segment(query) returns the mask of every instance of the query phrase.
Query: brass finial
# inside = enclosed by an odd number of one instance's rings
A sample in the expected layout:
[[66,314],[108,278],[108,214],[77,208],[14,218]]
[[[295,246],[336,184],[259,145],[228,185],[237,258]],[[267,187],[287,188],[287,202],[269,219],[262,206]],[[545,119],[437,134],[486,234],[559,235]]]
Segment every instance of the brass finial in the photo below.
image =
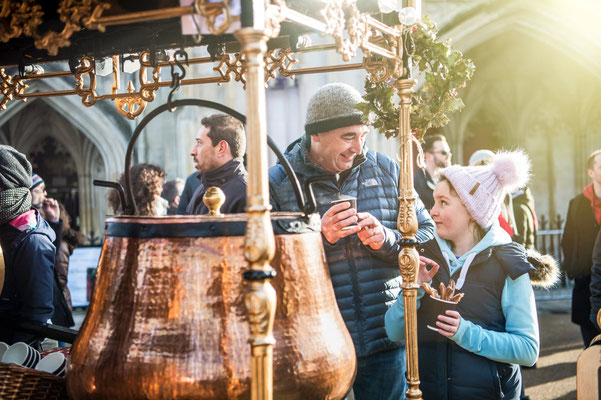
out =
[[208,215],[213,216],[222,215],[220,211],[220,207],[222,206],[225,201],[225,196],[223,192],[219,187],[214,186],[208,188],[205,193],[203,197],[203,201],[205,205],[210,209]]

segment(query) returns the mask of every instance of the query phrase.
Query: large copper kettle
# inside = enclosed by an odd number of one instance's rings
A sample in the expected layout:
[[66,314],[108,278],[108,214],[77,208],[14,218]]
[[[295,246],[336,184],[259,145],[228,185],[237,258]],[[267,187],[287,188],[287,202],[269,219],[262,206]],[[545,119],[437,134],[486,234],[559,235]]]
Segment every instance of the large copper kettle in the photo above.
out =
[[[87,316],[73,345],[67,375],[68,392],[73,399],[250,399],[250,361],[249,330],[243,299],[246,284],[242,273],[249,268],[243,252],[247,215],[231,214],[219,217],[199,216],[164,217],[111,217],[106,220],[105,238],[99,263],[95,287]],[[323,248],[318,216],[305,213],[272,213],[271,218],[276,240],[276,253],[271,265],[277,273],[272,283],[278,295],[274,328],[274,399],[340,399],[350,390],[356,369],[354,346],[337,307]]]

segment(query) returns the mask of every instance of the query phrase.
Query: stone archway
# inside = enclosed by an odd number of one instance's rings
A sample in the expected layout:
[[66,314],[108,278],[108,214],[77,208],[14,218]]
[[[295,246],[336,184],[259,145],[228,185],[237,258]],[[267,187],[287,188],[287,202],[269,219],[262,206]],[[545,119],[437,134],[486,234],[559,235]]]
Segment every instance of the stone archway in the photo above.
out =
[[[0,112],[0,141],[11,145],[23,152],[27,153],[46,136],[50,136],[68,150],[78,170],[77,184],[79,191],[79,224],[83,233],[88,237],[98,237],[102,235],[105,217],[107,212],[106,199],[106,189],[93,187],[93,179],[116,180],[122,171],[127,141],[131,128],[115,110],[102,104],[89,108],[84,107],[78,96],[62,96],[31,100],[26,102],[10,102],[6,111]],[[34,91],[53,91],[69,89],[69,83],[59,79],[33,83],[30,88]]]
[[[509,1],[477,5],[450,20],[441,29],[443,36],[453,38],[453,45],[474,60],[477,68],[473,81],[462,94],[466,107],[464,111],[453,116],[449,125],[441,130],[450,140],[454,154],[464,155],[462,162],[466,162],[474,146],[482,147],[486,145],[510,148],[522,147],[531,155],[534,165],[533,191],[541,214],[565,214],[569,199],[581,190],[586,180],[582,163],[593,149],[601,147],[601,118],[595,106],[601,98],[601,38],[583,29],[581,25],[592,26],[594,19],[601,16],[601,7],[592,7],[578,17],[573,13],[566,14],[564,5],[552,1],[540,3]],[[574,4],[575,9],[582,6]],[[559,191],[560,187],[568,189]]]

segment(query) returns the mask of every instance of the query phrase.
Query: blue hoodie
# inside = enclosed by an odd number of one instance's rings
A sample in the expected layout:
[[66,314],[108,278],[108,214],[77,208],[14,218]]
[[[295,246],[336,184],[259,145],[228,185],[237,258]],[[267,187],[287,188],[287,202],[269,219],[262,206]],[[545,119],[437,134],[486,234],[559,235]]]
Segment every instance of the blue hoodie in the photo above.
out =
[[[505,332],[498,332],[487,330],[476,324],[461,318],[458,331],[449,339],[466,350],[495,361],[531,366],[537,361],[539,349],[539,333],[534,294],[528,274],[523,274],[516,279],[506,278],[502,294],[501,302],[503,313],[506,319]],[[496,223],[475,247],[460,257],[456,257],[452,251],[447,241],[441,238],[435,233],[436,240],[448,264],[451,275],[465,265],[467,270],[475,255],[492,246],[510,243],[512,238]],[[404,315],[402,291],[396,302],[387,312],[385,318],[385,326],[389,338],[394,341],[404,341]],[[417,295],[419,309],[421,299],[425,293],[423,289],[419,287]]]

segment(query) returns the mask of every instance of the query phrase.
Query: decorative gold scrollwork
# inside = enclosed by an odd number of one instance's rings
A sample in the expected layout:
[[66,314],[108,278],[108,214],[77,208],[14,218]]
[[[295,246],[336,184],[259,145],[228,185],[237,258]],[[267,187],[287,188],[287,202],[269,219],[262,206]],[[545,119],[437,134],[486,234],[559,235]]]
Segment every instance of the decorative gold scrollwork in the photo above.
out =
[[[150,58],[150,51],[145,51],[140,54],[139,58],[140,64],[139,74],[140,86],[140,91],[139,91],[141,99],[147,102],[152,102],[155,98],[155,92],[159,89],[160,75],[161,68],[157,65],[153,67]],[[152,82],[147,82],[146,70],[149,68],[153,68],[152,76],[153,80]]]
[[218,66],[213,68],[213,70],[219,73],[221,78],[218,83],[219,85],[222,83],[231,81],[231,74],[234,74],[234,80],[243,83],[245,89],[246,86],[246,81],[244,77],[246,70],[244,65],[242,56],[239,52],[234,55],[228,54],[227,53],[222,56]]
[[299,61],[292,56],[292,52],[290,48],[285,49],[278,49],[269,51],[265,57],[265,82],[267,83],[269,79],[276,78],[276,70],[281,76],[294,78],[294,73],[291,68]]
[[42,22],[42,18],[43,14],[41,6],[30,0],[24,0],[19,2],[11,0],[3,0],[0,12],[0,20],[9,21],[7,25],[6,21],[0,25],[0,40],[6,42],[13,38],[21,36],[23,33],[28,36],[32,36],[37,32],[37,28]]
[[[94,59],[88,56],[84,56],[80,61],[80,65],[76,68],[74,76],[76,80],[76,84],[75,88],[76,94],[82,97],[82,102],[87,108],[95,104],[97,100],[95,91],[96,87],[96,80]],[[83,77],[87,74],[89,78],[89,88],[84,88],[84,81]]]
[[50,55],[57,55],[59,49],[70,45],[69,39],[73,33],[80,31],[84,27],[88,27],[91,21],[99,17],[111,5],[97,0],[61,0],[57,12],[61,20],[65,25],[61,32],[49,31],[43,35],[38,32],[38,28],[42,23],[43,12],[41,6],[29,0],[19,2],[8,0],[4,0],[0,12],[0,19],[10,20],[8,27],[0,25],[0,40],[6,42],[11,39],[24,34],[33,38],[35,46],[39,49],[46,49]]
[[[131,81],[130,80],[126,91],[131,95],[126,96],[122,96],[115,99],[115,104],[116,108],[119,113],[127,118],[132,120],[136,118],[143,112],[145,108],[147,103],[140,97],[142,97],[140,93],[134,93],[134,89],[135,90]],[[154,92],[152,96],[154,100]]]
[[61,32],[50,31],[41,37],[39,34],[32,35],[35,39],[35,46],[39,49],[46,49],[50,55],[56,55],[59,49],[70,45],[69,37],[74,33],[79,31],[93,20],[102,14],[104,10],[109,8],[111,5],[95,0],[62,0],[57,11],[61,20],[65,25]]
[[362,62],[364,68],[369,75],[372,82],[379,83],[386,81],[392,78],[398,79],[402,76],[404,70],[402,60],[403,53],[402,44],[402,39],[390,35],[376,36],[374,41],[377,41],[381,47],[389,49],[396,56],[393,58],[389,58],[367,52]]
[[[325,33],[333,36],[336,42],[337,48],[337,52],[341,54],[344,61],[348,61],[355,56],[359,47],[365,49],[371,34],[371,30],[367,21],[367,16],[359,12],[355,0],[329,0],[326,5],[321,11],[321,14],[325,20],[326,24],[326,28]],[[349,21],[346,20],[344,10],[349,10]],[[344,34],[347,29],[348,37]]]
[[[226,32],[231,25],[232,22],[239,18],[232,17],[229,5],[230,0],[222,0],[221,4],[221,8],[215,8],[215,3],[208,3],[204,0],[194,0],[194,8],[196,13],[205,18],[207,23],[206,26],[210,33],[214,35],[220,35]],[[223,20],[221,25],[216,26],[215,24],[218,17],[223,14]],[[206,6],[211,4],[211,8]]]
[[415,266],[419,265],[419,256],[415,248],[403,248],[399,254],[399,266],[403,280],[403,287],[406,288],[416,284],[417,273],[417,269]]
[[284,2],[280,0],[274,0],[266,7],[265,14],[265,34],[268,36],[273,38],[278,36],[280,31],[281,23],[285,18],[286,12],[286,6]]
[[417,225],[417,221],[415,218],[415,212],[414,197],[412,193],[411,195],[406,197],[403,195],[399,196],[399,211],[398,215],[397,224],[399,231],[405,235],[411,233]]
[[0,94],[4,95],[0,102],[0,110],[6,110],[6,105],[9,101],[13,100],[17,100],[26,101],[26,99],[20,96],[28,86],[22,80],[18,75],[11,77],[6,75],[4,69],[0,69]]

